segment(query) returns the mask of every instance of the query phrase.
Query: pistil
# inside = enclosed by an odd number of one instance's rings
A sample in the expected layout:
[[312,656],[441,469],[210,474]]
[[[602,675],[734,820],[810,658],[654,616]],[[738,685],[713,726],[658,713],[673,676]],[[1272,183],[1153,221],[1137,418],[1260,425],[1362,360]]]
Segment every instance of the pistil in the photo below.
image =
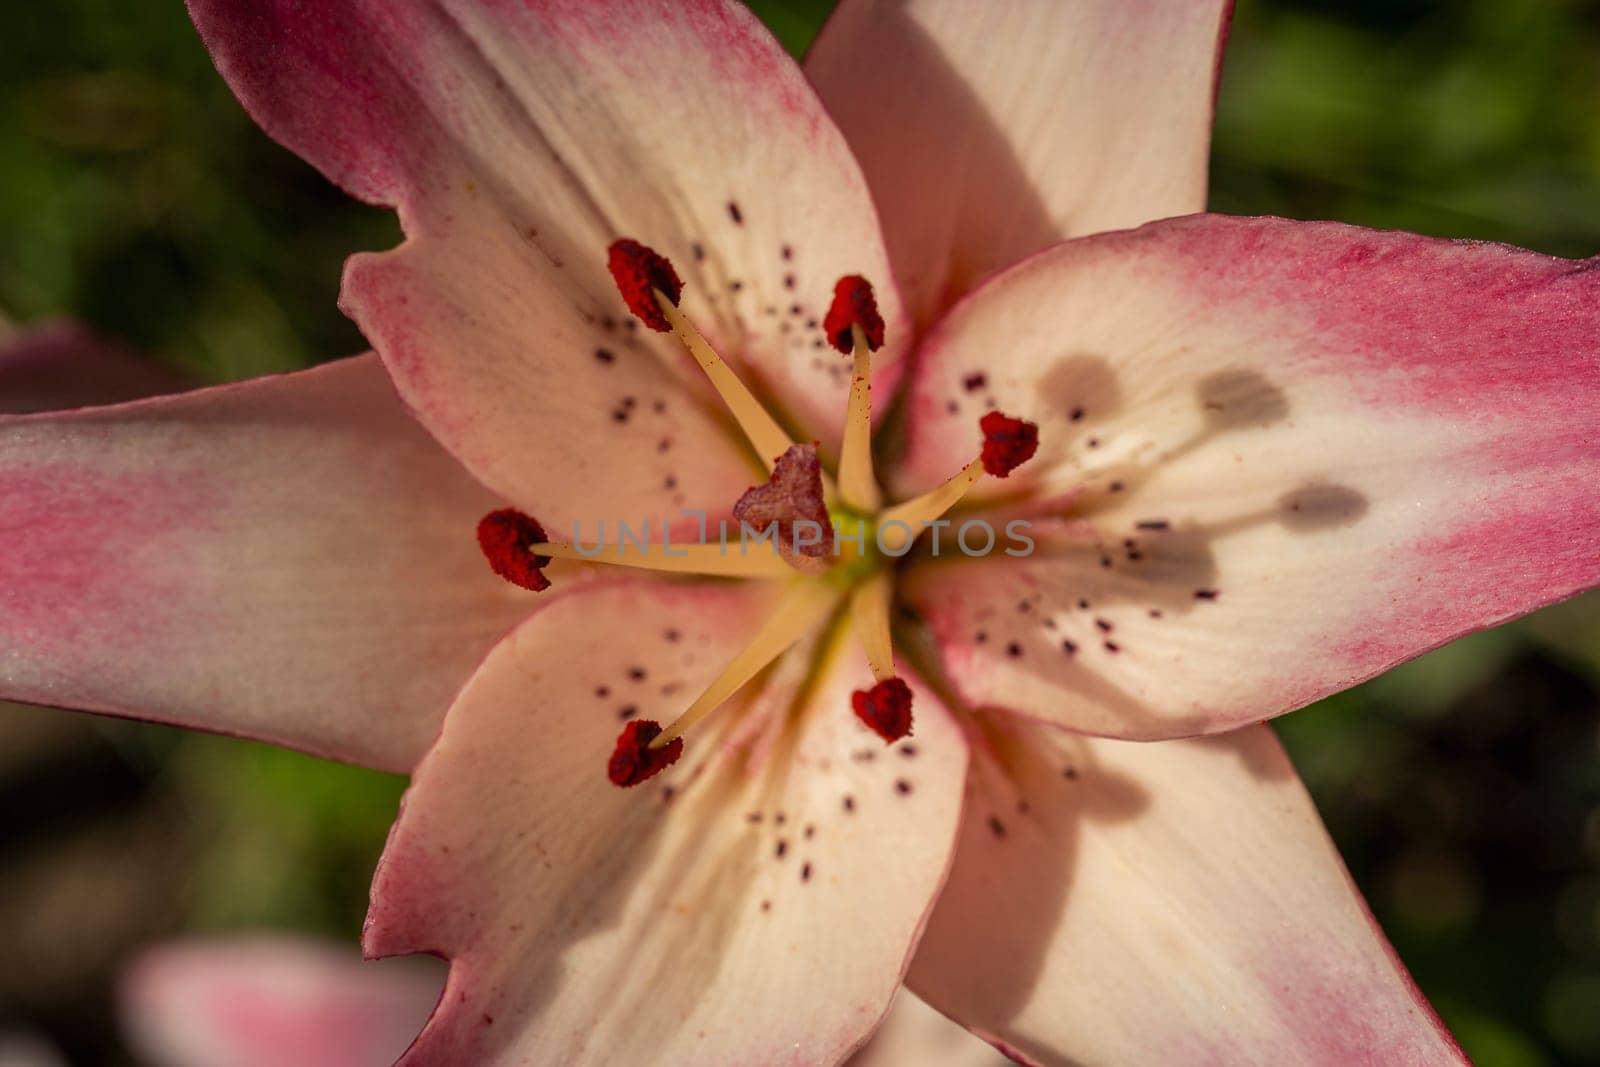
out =
[[[518,512],[496,512],[480,528],[480,540],[497,573],[532,589],[548,586],[540,570],[552,558],[605,562],[664,571],[732,577],[792,576],[769,618],[696,699],[668,726],[652,720],[631,720],[618,737],[606,771],[613,784],[627,788],[648,780],[682,757],[684,737],[799,642],[822,628],[844,602],[874,678],[872,687],[852,692],[851,708],[859,720],[891,744],[911,733],[913,691],[896,672],[891,622],[895,587],[892,557],[959,502],[986,476],[1004,478],[1038,450],[1036,425],[992,411],[982,417],[980,454],[949,480],[929,492],[884,511],[872,455],[871,354],[883,345],[885,329],[870,283],[856,274],[839,279],[823,326],[828,342],[854,361],[835,488],[823,470],[814,443],[796,444],[679,308],[683,285],[669,261],[647,247],[626,238],[610,245],[608,266],[629,309],[652,330],[674,333],[700,367],[773,477],[751,489],[734,506],[741,533],[771,530],[775,536],[754,554],[701,543],[631,551],[624,544],[587,546],[550,541],[539,523]],[[853,523],[859,538],[835,537],[834,518]],[[877,550],[867,548],[869,527]],[[841,553],[840,541],[856,551]]]

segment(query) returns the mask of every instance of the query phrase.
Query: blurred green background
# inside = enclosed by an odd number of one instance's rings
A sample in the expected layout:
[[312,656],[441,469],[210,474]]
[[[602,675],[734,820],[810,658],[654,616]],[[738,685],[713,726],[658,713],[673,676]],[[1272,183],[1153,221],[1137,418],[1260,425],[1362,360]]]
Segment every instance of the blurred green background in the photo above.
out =
[[[352,250],[392,245],[399,233],[389,215],[353,204],[251,126],[211,68],[177,0],[55,0],[0,9],[0,314],[14,323],[70,314],[207,382],[298,367],[363,348],[359,334],[333,307],[342,258]],[[1600,1064],[1600,601],[1589,597],[1455,644],[1360,688],[1278,721],[1281,732],[1374,910],[1425,991],[1481,1065]],[[254,745],[118,721],[0,708],[0,1026],[48,1033],[78,1064],[121,1063],[107,992],[118,961],[140,944],[178,931],[278,927],[355,939],[368,882],[403,782]],[[1447,236],[1502,240],[1569,257],[1600,253],[1600,5],[1575,0],[1240,0],[1217,122],[1211,206],[1222,212],[1336,219]],[[831,5],[825,0],[750,0],[787,45],[798,54]]]

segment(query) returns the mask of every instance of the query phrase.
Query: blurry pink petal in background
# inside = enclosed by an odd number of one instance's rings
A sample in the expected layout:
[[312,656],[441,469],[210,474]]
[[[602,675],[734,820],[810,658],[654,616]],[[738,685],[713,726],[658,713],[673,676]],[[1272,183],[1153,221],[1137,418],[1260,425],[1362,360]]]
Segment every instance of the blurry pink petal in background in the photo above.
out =
[[134,1050],[156,1067],[387,1067],[405,1051],[437,1000],[443,983],[443,966],[425,959],[384,962],[363,961],[355,950],[296,937],[264,936],[171,942],[150,949],[130,964],[121,981],[120,1004],[124,1032]]
[[190,386],[181,375],[102,337],[84,325],[59,318],[0,333],[0,414],[25,414],[123,402],[176,391]]

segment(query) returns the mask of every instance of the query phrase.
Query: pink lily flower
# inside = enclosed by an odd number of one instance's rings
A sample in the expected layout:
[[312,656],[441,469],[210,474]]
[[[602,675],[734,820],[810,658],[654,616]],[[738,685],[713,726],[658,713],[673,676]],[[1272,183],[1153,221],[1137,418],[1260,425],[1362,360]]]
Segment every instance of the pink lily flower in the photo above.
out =
[[[1225,0],[843,1],[801,71],[743,8],[723,0],[190,1],[220,71],[262,126],[353,194],[399,211],[406,243],[349,261],[342,301],[378,352],[304,373],[134,405],[0,422],[0,694],[252,736],[415,776],[374,884],[367,953],[436,952],[452,961],[445,993],[407,1063],[831,1063],[867,1040],[901,984],[1021,1062],[1458,1062],[1461,1056],[1372,923],[1265,719],[1362,680],[1428,648],[1600,583],[1599,286],[1592,263],[1333,225],[1199,216]],[[683,545],[684,557],[613,550],[589,564],[579,532],[643,518],[693,540],[685,509],[910,528],[919,538],[822,562]],[[1028,555],[933,553],[923,523],[943,517],[1032,522]]]

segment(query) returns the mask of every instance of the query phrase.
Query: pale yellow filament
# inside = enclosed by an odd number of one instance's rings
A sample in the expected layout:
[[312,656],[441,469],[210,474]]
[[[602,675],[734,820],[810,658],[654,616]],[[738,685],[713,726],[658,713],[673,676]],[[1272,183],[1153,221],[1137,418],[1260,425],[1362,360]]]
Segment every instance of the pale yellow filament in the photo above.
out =
[[785,453],[794,442],[736,374],[708,343],[700,332],[660,290],[653,290],[656,301],[677,337],[697,362],[770,472],[779,456]]
[[887,572],[879,571],[852,589],[850,609],[852,620],[876,680],[883,681],[895,676],[894,662],[889,613],[893,590],[892,579]]
[[861,511],[874,512],[882,505],[881,495],[874,475],[871,446],[871,352],[860,325],[852,325],[854,366],[841,447],[838,478],[840,493],[845,503]]
[[921,496],[895,506],[882,514],[878,521],[879,536],[885,551],[895,555],[919,534],[924,525],[938,519],[959,502],[985,474],[982,457],[975,459],[950,479]]
[[802,577],[793,582],[767,620],[745,648],[738,653],[700,696],[672,723],[650,742],[649,748],[658,749],[668,744],[717,709],[757,674],[810,632],[834,609],[843,593],[835,585]]
[[530,546],[534,555],[658,571],[724,577],[775,577],[793,573],[793,569],[783,560],[772,543],[758,544],[754,552],[734,551],[719,544],[689,543],[681,545],[649,544],[642,548],[619,543],[586,546],[558,543],[541,543]]

